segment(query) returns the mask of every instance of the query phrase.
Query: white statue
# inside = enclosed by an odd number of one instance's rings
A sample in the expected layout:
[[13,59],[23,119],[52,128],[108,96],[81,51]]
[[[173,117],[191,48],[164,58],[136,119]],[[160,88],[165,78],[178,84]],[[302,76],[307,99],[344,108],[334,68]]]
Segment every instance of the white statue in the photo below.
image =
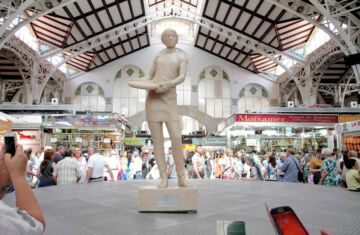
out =
[[185,177],[184,157],[182,145],[181,131],[177,106],[177,101],[176,86],[184,81],[187,73],[187,65],[188,61],[185,52],[175,47],[178,41],[178,36],[175,30],[171,29],[166,29],[161,36],[161,41],[167,48],[163,50],[155,57],[152,68],[148,76],[141,79],[133,79],[127,83],[131,86],[137,88],[145,89],[149,90],[146,102],[146,117],[154,144],[154,149],[155,159],[159,169],[161,180],[158,188],[166,188],[168,185],[168,179],[164,148],[164,141],[162,124],[165,123],[169,133],[171,141],[173,155],[176,166],[176,170],[178,178],[178,185],[181,187],[190,187],[192,186]]

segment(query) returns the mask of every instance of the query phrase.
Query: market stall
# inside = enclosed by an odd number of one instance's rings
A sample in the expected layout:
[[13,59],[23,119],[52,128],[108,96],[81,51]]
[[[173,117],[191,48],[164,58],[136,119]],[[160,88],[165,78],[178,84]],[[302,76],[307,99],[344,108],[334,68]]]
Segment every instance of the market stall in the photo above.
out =
[[124,149],[124,137],[126,130],[130,129],[128,122],[122,117],[115,114],[111,114],[109,115],[59,115],[45,116],[43,125],[44,131],[44,137],[42,143],[43,146],[49,145],[55,148],[57,144],[62,144],[68,147],[80,147],[83,151],[89,146],[95,146],[106,155],[110,153],[110,150],[115,149],[120,151]]
[[274,151],[279,152],[291,147],[298,151],[304,150],[313,151],[316,149],[325,147],[334,148],[334,126],[338,121],[338,115],[313,115],[281,114],[277,115],[269,114],[235,114],[218,125],[218,132],[222,135],[227,137],[227,142],[228,146],[235,150],[244,149],[248,151],[254,150],[262,152],[267,152]]
[[359,120],[354,121],[341,123],[338,124],[336,129],[338,130],[339,136],[339,140],[340,144],[339,148],[341,149],[352,150],[360,151],[360,120]]
[[35,115],[31,114],[33,115],[10,115],[13,124],[12,125],[12,132],[16,132],[17,134],[17,143],[22,145],[24,150],[31,148],[33,153],[42,149],[40,148],[41,143],[42,133],[41,134],[42,116],[40,115]]

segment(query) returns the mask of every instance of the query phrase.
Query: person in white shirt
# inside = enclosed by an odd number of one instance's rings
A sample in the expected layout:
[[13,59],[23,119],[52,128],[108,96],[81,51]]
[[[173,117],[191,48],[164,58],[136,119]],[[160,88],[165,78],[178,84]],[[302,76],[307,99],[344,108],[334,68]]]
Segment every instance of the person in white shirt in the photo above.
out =
[[15,154],[13,157],[9,154],[5,154],[5,146],[0,146],[0,199],[3,198],[11,182],[15,190],[16,202],[16,208],[12,208],[10,207],[0,200],[0,218],[0,234],[4,235],[23,234],[35,234],[33,235],[43,234],[45,227],[45,220],[41,209],[35,196],[26,180],[25,176],[27,161],[27,156],[23,153],[23,149],[21,145],[17,145]]
[[134,172],[135,170],[134,176],[134,180],[137,180],[142,178],[142,161],[139,155],[140,154],[135,153],[134,156],[135,156],[134,161]]
[[81,149],[78,147],[76,147],[74,153],[74,159],[78,162],[80,166],[81,176],[79,182],[80,183],[84,182],[86,178],[87,168],[87,162],[85,158],[85,157],[82,156]]
[[94,146],[89,146],[88,149],[89,160],[88,161],[88,168],[87,172],[86,179],[83,183],[83,184],[87,184],[89,182],[95,182],[104,181],[104,169],[105,167],[108,171],[110,175],[111,179],[112,182],[114,179],[111,169],[108,164],[105,158],[97,152],[97,148]]
[[[118,152],[114,150],[112,150],[110,154],[110,156],[107,161],[109,166],[111,169],[112,173],[115,178],[114,180],[118,180],[117,179],[118,174],[121,169],[121,167]],[[108,171],[105,172],[106,177],[110,177],[110,175]]]

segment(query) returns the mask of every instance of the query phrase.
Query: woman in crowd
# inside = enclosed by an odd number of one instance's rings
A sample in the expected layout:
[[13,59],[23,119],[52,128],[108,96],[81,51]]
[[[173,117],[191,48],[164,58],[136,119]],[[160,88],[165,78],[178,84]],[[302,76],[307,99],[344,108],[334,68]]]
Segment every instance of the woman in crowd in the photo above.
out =
[[216,170],[215,174],[216,178],[220,178],[221,180],[222,176],[223,168],[224,163],[223,165],[225,155],[222,151],[221,153],[220,151],[219,156],[216,161]]
[[331,186],[337,186],[338,183],[337,178],[337,165],[331,150],[327,148],[326,148],[322,150],[322,154],[324,158],[323,164],[321,168],[321,178],[319,184]]
[[121,163],[121,167],[120,180],[128,180],[128,176],[127,172],[128,168],[128,163],[127,152],[125,151],[122,152]]
[[243,166],[244,166],[241,160],[242,154],[238,152],[239,153],[235,153],[234,158],[234,170],[233,168],[234,174],[234,178],[237,179],[241,179],[242,177]]
[[206,173],[206,177],[207,179],[211,179],[212,177],[212,162],[211,164],[212,160],[213,160],[209,151],[205,151],[207,152],[204,152],[205,158],[205,163]]
[[276,160],[275,156],[270,156],[265,168],[264,177],[266,181],[278,181],[279,179],[279,172],[277,164],[276,165]]
[[86,178],[87,166],[87,162],[85,158],[85,157],[82,156],[82,152],[81,151],[79,147],[75,148],[74,157],[80,165],[81,177],[79,181],[79,183],[80,183],[84,182]]
[[56,165],[52,160],[55,154],[53,149],[47,149],[44,154],[44,159],[41,164],[40,167],[40,180],[39,187],[44,187],[49,186],[56,185],[55,181],[53,179],[52,174],[54,170]]
[[29,149],[24,151],[24,152],[27,157],[28,161],[27,160],[26,173],[26,179],[30,186],[33,188],[35,187],[35,184],[33,184],[33,177],[36,177],[37,175],[37,173],[34,173],[33,170],[34,166],[34,162],[31,155],[32,151],[32,150],[30,147]]

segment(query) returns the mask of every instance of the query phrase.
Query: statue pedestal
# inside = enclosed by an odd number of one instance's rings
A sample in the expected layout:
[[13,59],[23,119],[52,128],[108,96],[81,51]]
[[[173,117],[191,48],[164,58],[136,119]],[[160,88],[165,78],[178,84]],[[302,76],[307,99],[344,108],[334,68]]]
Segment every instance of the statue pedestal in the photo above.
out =
[[197,212],[197,189],[194,187],[177,187],[159,188],[155,186],[144,186],[139,188],[138,193],[138,211],[141,212]]

